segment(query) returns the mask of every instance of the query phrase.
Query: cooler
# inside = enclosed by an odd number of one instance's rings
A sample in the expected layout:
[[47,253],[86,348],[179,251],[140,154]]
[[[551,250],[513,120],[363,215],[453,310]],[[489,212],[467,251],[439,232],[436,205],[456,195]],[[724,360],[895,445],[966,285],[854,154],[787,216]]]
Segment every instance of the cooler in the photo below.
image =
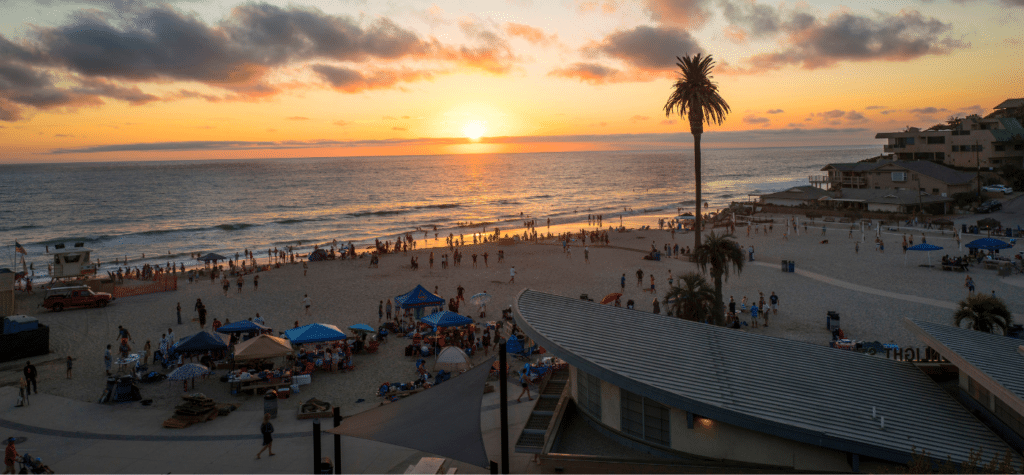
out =
[[38,318],[22,315],[7,316],[4,319],[3,334],[10,334],[34,330],[38,329]]
[[792,273],[795,272],[795,261],[789,261],[788,270],[788,272]]

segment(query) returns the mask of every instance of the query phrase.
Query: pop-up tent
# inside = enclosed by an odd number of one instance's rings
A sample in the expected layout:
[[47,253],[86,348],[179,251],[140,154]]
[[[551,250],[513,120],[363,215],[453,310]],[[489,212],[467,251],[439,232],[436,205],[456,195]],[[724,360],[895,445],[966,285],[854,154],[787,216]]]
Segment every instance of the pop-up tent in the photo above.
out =
[[261,332],[265,330],[269,330],[269,328],[265,326],[246,320],[234,322],[219,327],[216,331],[218,333],[238,333]]
[[336,325],[315,323],[285,331],[285,335],[292,344],[302,344],[343,340],[348,338]]
[[445,311],[434,313],[421,319],[421,322],[436,327],[444,327],[461,326],[473,323],[473,320],[469,318],[450,311],[445,310]]
[[234,359],[239,360],[261,359],[278,357],[287,355],[293,351],[291,346],[287,340],[267,335],[261,335],[240,343],[236,345]]
[[214,253],[210,253],[199,258],[199,260],[207,263],[212,262],[216,263],[218,261],[225,261],[229,259],[224,256]]
[[173,348],[174,351],[183,353],[200,352],[225,349],[229,346],[221,335],[213,334],[204,331],[185,338],[179,341]]
[[1012,247],[1012,245],[1001,240],[993,238],[981,238],[966,244],[965,246],[972,249],[991,250],[1005,249]]
[[450,372],[455,371],[464,371],[469,369],[471,365],[469,359],[464,350],[454,346],[450,346],[443,349],[437,356],[435,361],[434,370],[443,369]]
[[421,285],[417,285],[416,288],[405,294],[395,297],[395,303],[397,308],[404,309],[414,309],[416,318],[423,317],[425,307],[435,307],[442,308],[446,302],[444,299],[430,292]]

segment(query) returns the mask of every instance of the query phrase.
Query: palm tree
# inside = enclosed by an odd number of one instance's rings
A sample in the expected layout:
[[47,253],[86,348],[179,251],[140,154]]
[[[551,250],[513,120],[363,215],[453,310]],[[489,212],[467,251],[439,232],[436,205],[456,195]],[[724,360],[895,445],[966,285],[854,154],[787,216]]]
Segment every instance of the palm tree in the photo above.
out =
[[719,94],[717,84],[712,81],[711,71],[715,64],[710,54],[704,58],[700,53],[690,57],[677,57],[677,65],[681,71],[681,77],[674,83],[672,92],[664,107],[667,118],[677,111],[681,119],[685,114],[689,121],[691,134],[694,138],[695,195],[696,202],[694,248],[699,248],[701,244],[702,221],[701,198],[702,185],[701,176],[701,152],[700,143],[704,123],[710,124],[714,122],[720,125],[731,108]]
[[697,273],[692,272],[679,276],[678,285],[671,288],[666,294],[663,301],[669,308],[671,314],[677,317],[693,321],[706,321],[710,314],[710,309],[714,301],[714,292],[705,278]]
[[958,328],[964,320],[969,322],[968,328],[988,333],[992,333],[998,327],[1004,335],[1013,323],[1013,318],[1004,301],[994,296],[983,294],[973,294],[959,302],[957,310],[954,315],[954,323]]
[[714,283],[714,293],[715,303],[712,307],[712,312],[714,323],[720,326],[725,325],[724,305],[722,292],[723,278],[728,279],[730,267],[735,268],[737,275],[742,271],[744,264],[744,253],[737,242],[733,240],[733,234],[717,234],[712,232],[706,236],[705,244],[695,249],[694,254],[695,260],[702,271],[707,273],[709,266]]

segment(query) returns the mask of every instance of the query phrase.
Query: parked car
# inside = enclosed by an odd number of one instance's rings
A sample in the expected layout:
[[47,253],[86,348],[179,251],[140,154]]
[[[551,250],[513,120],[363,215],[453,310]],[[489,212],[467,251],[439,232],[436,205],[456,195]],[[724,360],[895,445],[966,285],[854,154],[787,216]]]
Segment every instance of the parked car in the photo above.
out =
[[61,312],[64,308],[94,306],[99,307],[104,307],[115,299],[111,294],[103,292],[94,292],[88,286],[80,285],[81,286],[58,287],[47,290],[41,306],[55,312]]
[[978,213],[988,213],[1002,209],[1002,203],[997,200],[991,200],[983,203],[974,210]]
[[990,185],[982,188],[983,191],[990,192],[1000,192],[1005,194],[1009,194],[1013,193],[1013,189],[1009,187],[1002,185]]

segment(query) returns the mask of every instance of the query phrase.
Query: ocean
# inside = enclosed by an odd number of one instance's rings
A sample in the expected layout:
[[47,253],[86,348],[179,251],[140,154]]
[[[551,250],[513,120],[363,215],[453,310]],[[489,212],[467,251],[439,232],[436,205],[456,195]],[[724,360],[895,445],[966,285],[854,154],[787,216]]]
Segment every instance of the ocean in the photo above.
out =
[[[46,278],[46,246],[83,242],[104,264],[100,271],[112,270],[111,261],[127,258],[129,266],[178,262],[192,265],[191,252],[215,252],[229,256],[248,248],[264,258],[268,248],[298,245],[308,251],[313,243],[354,242],[358,248],[412,231],[422,248],[423,229],[432,244],[436,225],[442,246],[448,233],[459,234],[519,228],[526,219],[536,219],[539,224],[586,223],[588,214],[602,214],[607,227],[621,215],[655,214],[674,215],[677,207],[693,207],[693,150],[674,151],[630,151],[189,161],[32,164],[0,165],[0,268],[15,265],[14,241],[26,248],[28,263],[34,264],[37,280]],[[864,146],[703,149],[703,196],[714,210],[751,193],[803,185],[827,163],[856,161],[880,154],[880,147]]]

